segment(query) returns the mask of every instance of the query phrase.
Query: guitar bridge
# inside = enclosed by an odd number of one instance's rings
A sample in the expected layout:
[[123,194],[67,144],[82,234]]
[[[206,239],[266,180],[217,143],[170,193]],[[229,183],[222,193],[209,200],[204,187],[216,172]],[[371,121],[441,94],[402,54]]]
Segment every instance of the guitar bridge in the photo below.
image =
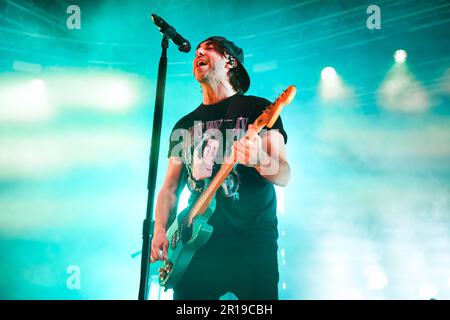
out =
[[173,267],[173,263],[169,260],[165,260],[164,263],[163,267],[159,269],[159,279],[160,283],[165,283],[166,280]]

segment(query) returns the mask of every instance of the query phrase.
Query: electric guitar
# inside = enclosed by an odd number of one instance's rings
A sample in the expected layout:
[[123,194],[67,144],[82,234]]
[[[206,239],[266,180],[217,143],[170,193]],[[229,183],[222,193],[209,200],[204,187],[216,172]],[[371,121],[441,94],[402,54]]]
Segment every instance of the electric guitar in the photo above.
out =
[[[214,177],[203,191],[190,206],[178,214],[176,218],[167,231],[167,237],[169,242],[167,259],[163,262],[163,266],[159,270],[159,284],[167,289],[172,288],[178,283],[188,266],[196,251],[208,241],[213,231],[213,227],[207,223],[215,209],[215,194],[225,179],[237,163],[237,161],[232,151],[229,160],[224,163]],[[258,133],[264,126],[271,128],[279,116],[283,107],[291,102],[296,93],[296,86],[289,86],[277,99],[275,102],[268,106],[258,118],[252,123]],[[241,138],[245,140],[249,132]]]

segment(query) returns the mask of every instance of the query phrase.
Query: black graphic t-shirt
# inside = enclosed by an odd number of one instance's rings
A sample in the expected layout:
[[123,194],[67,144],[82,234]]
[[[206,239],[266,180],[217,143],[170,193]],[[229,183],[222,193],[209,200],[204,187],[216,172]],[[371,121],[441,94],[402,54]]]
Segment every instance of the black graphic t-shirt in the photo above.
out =
[[[178,121],[172,131],[168,157],[173,156],[182,158],[184,163],[184,178],[191,192],[202,192],[203,179],[199,178],[199,173],[213,177],[218,170],[225,157],[229,154],[233,141],[240,139],[248,128],[271,102],[259,97],[236,94],[218,103],[211,105],[201,105]],[[238,164],[233,170],[216,193],[216,208],[209,222],[214,228],[213,237],[228,237],[244,233],[249,236],[260,236],[273,239],[277,238],[276,196],[273,184],[260,175],[256,169]],[[283,128],[282,119],[278,118],[272,129],[278,130],[284,137],[285,142],[287,142],[287,135]],[[205,164],[200,170],[196,169],[194,160],[200,156]],[[212,169],[208,168],[208,163],[212,164]]]

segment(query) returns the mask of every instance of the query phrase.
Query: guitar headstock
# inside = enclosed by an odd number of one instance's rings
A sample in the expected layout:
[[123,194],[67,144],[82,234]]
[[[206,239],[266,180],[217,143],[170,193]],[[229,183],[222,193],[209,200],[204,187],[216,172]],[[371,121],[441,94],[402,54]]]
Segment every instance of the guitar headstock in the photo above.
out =
[[257,118],[254,124],[259,130],[265,126],[271,128],[279,116],[281,112],[283,107],[291,102],[295,96],[296,92],[296,87],[292,85],[287,88],[287,89],[283,91],[275,101],[265,109],[263,113]]

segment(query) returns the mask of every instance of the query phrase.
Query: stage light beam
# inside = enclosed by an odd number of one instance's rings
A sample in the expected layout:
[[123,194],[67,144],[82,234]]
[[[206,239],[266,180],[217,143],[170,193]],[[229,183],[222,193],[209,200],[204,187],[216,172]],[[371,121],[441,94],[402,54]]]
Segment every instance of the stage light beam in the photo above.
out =
[[25,78],[24,80],[14,77],[9,78],[5,77],[0,82],[0,122],[7,122],[11,123],[16,122],[22,122],[45,121],[50,120],[54,114],[54,109],[49,102],[47,84],[41,79],[37,79]]
[[348,86],[344,82],[340,76],[333,67],[329,66],[323,68],[321,72],[321,76],[319,86],[319,92],[321,100],[325,102],[341,101],[345,100],[349,100],[353,95],[353,90]]
[[384,108],[391,111],[409,113],[420,113],[429,110],[431,106],[431,99],[430,95],[422,83],[418,81],[414,75],[409,69],[407,63],[396,62],[388,72],[380,86],[377,95],[378,104]]

